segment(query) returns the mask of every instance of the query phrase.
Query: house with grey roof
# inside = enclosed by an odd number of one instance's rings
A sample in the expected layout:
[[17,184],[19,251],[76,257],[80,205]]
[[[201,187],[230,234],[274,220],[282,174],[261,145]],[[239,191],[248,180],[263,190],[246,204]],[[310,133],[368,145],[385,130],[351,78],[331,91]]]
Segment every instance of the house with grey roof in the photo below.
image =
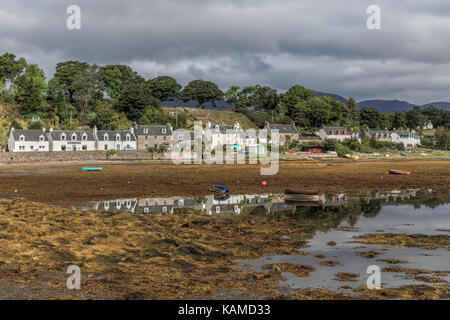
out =
[[154,147],[157,148],[166,147],[164,148],[169,148],[173,147],[174,143],[173,134],[172,136],[173,130],[172,125],[169,124],[165,125],[133,125],[134,133],[137,139],[137,150],[147,150]]
[[360,137],[363,138],[367,137],[368,138],[374,138],[378,141],[392,142],[392,134],[393,132],[386,129],[384,130],[375,130],[367,129],[360,132]]
[[396,131],[392,133],[392,142],[396,143],[400,143],[404,145],[407,148],[414,148],[421,143],[421,136],[414,131],[416,130],[412,130],[410,131]]
[[96,139],[96,149],[99,150],[137,150],[137,139],[134,133],[134,127],[129,130],[98,130],[94,127],[94,135]]
[[27,130],[17,129],[11,128],[11,130],[8,141],[8,152],[29,152],[50,151],[50,144],[48,135],[44,129],[40,130]]
[[328,139],[332,139],[343,142],[345,139],[349,139],[353,137],[357,138],[355,133],[352,135],[347,129],[346,127],[345,127],[324,126],[319,130],[318,134],[322,141]]
[[238,122],[236,122],[232,125],[221,125],[217,124],[213,125],[211,122],[207,122],[203,134],[205,143],[210,143],[211,149],[215,149],[218,146],[223,146],[243,145],[245,137],[245,133]]
[[96,151],[96,138],[93,131],[79,131],[57,130],[50,129],[50,131],[48,135],[50,144],[50,151]]
[[292,141],[295,140],[299,140],[299,133],[297,130],[294,121],[289,124],[271,124],[267,122],[266,121],[265,126],[266,127],[264,128],[268,130],[268,134],[271,137],[278,133],[279,144],[282,146],[286,144],[289,139]]

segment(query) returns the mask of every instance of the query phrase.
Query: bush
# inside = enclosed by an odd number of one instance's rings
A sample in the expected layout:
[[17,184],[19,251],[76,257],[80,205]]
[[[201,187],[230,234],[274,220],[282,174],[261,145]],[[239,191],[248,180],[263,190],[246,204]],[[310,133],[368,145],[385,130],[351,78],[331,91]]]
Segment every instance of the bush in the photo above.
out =
[[333,139],[325,139],[325,141],[323,143],[323,147],[325,151],[336,151],[338,144],[337,140]]
[[339,143],[338,143],[335,150],[339,157],[343,157],[347,154],[351,154],[353,153],[351,149],[348,147]]
[[106,153],[106,155],[108,159],[112,156],[116,154],[117,154],[117,150],[111,149],[112,150],[107,150]]

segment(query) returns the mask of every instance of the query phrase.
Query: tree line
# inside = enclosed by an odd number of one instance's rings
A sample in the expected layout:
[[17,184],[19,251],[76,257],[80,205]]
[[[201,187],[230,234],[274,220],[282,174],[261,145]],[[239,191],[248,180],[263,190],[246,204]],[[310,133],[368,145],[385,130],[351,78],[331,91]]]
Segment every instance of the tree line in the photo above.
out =
[[[28,64],[25,59],[6,52],[0,58],[0,97],[5,102],[16,102],[20,113],[25,117],[39,116],[50,121],[52,125],[64,128],[95,125],[101,129],[121,129],[129,127],[131,122],[142,124],[161,124],[170,120],[161,108],[161,101],[176,98],[186,101],[196,100],[200,108],[207,102],[225,101],[235,106],[234,111],[244,114],[257,125],[262,127],[266,121],[271,122],[287,123],[294,121],[297,126],[307,132],[312,132],[323,125],[339,125],[346,126],[354,132],[365,128],[378,129],[401,129],[421,127],[431,121],[434,127],[450,128],[450,111],[438,109],[432,106],[423,109],[416,107],[409,111],[380,112],[374,107],[359,108],[357,102],[352,97],[343,103],[327,95],[318,98],[312,90],[296,85],[282,94],[267,86],[255,85],[243,87],[233,86],[224,92],[213,81],[193,80],[183,87],[171,76],[160,76],[147,80],[129,66],[120,64],[101,66],[78,61],[66,61],[58,63],[53,77],[47,81],[43,70],[37,64]],[[178,125],[182,127],[186,119],[181,118]]]

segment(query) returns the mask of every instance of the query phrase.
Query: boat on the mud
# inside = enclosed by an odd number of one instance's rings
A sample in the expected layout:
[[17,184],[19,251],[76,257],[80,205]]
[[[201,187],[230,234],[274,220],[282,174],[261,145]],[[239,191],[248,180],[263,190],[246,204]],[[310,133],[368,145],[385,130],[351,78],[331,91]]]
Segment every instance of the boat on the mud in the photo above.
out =
[[103,168],[99,167],[82,167],[82,170],[85,171],[102,171]]
[[317,202],[321,201],[321,198],[322,192],[317,190],[298,190],[286,189],[284,193],[284,198],[286,201],[295,202]]
[[408,171],[396,170],[395,170],[392,169],[387,172],[390,174],[405,175],[409,175],[412,173]]
[[210,189],[210,191],[218,193],[228,193],[230,190],[231,189],[227,187],[222,185],[218,185],[214,184],[213,186],[214,187]]
[[359,156],[355,155],[345,154],[345,157],[349,159],[358,160],[359,158]]

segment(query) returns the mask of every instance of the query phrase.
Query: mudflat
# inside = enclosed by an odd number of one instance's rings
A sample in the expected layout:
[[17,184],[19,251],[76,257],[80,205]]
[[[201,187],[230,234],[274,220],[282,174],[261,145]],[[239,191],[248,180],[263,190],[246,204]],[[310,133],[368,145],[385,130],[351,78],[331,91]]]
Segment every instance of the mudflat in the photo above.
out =
[[[324,191],[371,191],[415,188],[445,190],[450,187],[450,160],[399,161],[338,162],[332,161],[297,161],[281,162],[278,174],[271,176],[260,176],[260,165],[179,165],[164,163],[134,162],[102,163],[103,172],[84,172],[81,168],[83,164],[37,164],[26,166],[0,166],[0,195],[6,197],[20,197],[41,202],[64,205],[72,205],[83,204],[89,201],[114,199],[124,197],[171,196],[179,195],[188,196],[204,196],[213,183],[230,186],[232,193],[256,193],[283,192],[286,188],[317,189]],[[403,176],[386,174],[389,169],[412,171],[410,176]],[[266,186],[260,185],[263,180],[268,182]]]

